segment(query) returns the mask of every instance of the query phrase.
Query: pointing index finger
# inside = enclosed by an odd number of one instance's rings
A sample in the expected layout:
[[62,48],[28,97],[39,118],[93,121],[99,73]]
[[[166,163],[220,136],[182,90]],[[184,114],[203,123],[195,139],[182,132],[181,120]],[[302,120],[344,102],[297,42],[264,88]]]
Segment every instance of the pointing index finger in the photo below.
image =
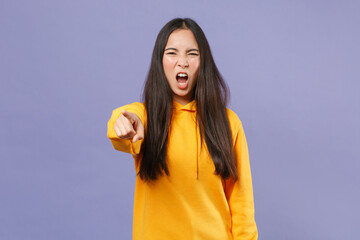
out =
[[127,110],[122,110],[122,112],[123,116],[127,118],[132,124],[134,123],[134,119],[132,115],[132,113],[125,111]]

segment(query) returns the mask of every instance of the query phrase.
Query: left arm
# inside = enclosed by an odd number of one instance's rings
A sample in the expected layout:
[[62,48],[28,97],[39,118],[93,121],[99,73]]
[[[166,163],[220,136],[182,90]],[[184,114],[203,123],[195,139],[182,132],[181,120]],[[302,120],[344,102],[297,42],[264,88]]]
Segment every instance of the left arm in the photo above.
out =
[[225,185],[225,192],[230,208],[232,219],[232,232],[234,240],[258,240],[258,233],[255,219],[255,215],[253,194],[252,181],[249,158],[247,142],[241,121],[238,119],[235,129],[236,129],[233,141],[234,141],[234,153],[237,166],[238,180],[235,182],[231,179],[226,180]]

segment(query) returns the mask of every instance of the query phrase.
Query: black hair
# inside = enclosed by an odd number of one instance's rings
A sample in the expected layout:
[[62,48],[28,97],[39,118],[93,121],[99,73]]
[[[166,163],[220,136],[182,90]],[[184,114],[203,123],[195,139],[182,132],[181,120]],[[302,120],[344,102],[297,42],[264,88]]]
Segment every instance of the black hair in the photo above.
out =
[[193,33],[198,44],[200,55],[200,67],[197,79],[193,91],[193,98],[196,102],[197,112],[196,111],[197,120],[203,145],[204,139],[215,166],[215,173],[219,175],[224,179],[231,177],[236,181],[238,177],[236,169],[236,163],[234,159],[232,138],[226,109],[229,93],[227,86],[218,70],[211,53],[210,47],[204,33],[198,24],[193,20],[189,18],[175,18],[167,23],[160,31],[157,37],[153,51],[150,68],[148,74],[143,93],[147,115],[147,121],[145,137],[142,147],[142,157],[138,174],[145,181],[155,180],[159,174],[165,173],[169,176],[169,172],[166,161],[167,144],[172,116],[173,98],[173,93],[165,76],[162,63],[165,47],[170,34],[177,29],[189,29]]

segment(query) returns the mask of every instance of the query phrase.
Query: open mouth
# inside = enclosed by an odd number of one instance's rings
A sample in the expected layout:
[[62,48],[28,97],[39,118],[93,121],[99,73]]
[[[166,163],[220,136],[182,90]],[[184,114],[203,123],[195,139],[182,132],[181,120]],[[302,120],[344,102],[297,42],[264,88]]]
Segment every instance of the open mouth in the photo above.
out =
[[187,84],[188,84],[187,79],[188,81],[188,77],[187,73],[180,72],[180,74],[179,72],[176,76],[176,79],[178,83],[178,87],[182,89],[185,88],[186,88]]

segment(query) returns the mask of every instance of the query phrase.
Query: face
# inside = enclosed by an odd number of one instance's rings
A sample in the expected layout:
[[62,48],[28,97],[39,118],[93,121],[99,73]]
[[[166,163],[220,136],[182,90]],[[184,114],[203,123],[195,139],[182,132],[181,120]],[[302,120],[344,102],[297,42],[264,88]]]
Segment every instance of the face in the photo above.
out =
[[197,78],[200,65],[200,54],[197,42],[192,32],[187,29],[177,29],[171,33],[168,39],[163,57],[163,67],[166,78],[173,93],[173,99],[184,106],[192,100],[194,88]]

